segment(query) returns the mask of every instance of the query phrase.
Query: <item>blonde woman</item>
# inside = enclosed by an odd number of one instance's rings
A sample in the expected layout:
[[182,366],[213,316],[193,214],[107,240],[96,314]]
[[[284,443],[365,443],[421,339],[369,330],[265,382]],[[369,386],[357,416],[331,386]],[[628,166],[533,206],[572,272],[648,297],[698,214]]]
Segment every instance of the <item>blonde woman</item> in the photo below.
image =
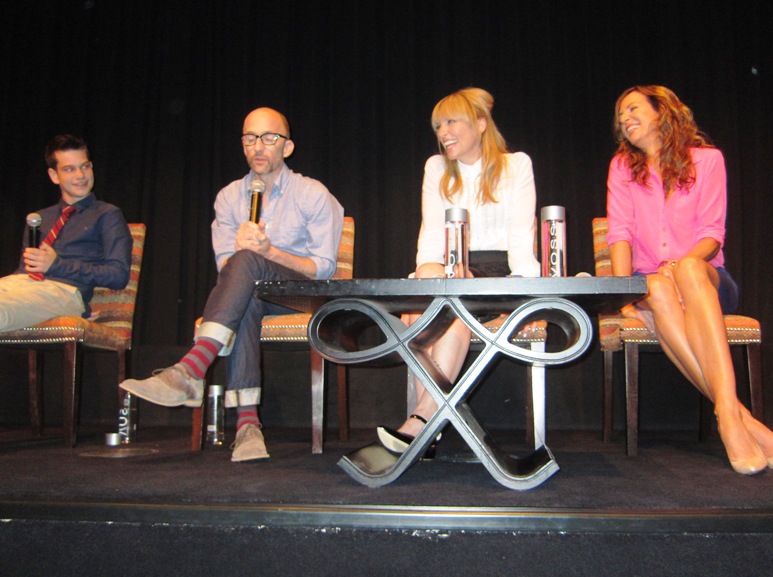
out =
[[[426,161],[422,191],[422,223],[418,241],[415,278],[444,277],[445,209],[455,207],[467,209],[469,213],[470,233],[470,268],[473,276],[539,276],[540,268],[533,252],[536,196],[531,160],[522,152],[510,153],[503,137],[497,128],[491,114],[495,99],[486,91],[479,88],[465,88],[442,99],[433,110],[431,122],[439,143],[440,154],[433,156]],[[414,379],[417,402],[414,412],[397,430],[379,426],[378,435],[383,446],[394,453],[402,453],[437,409],[437,404],[418,379]],[[470,330],[458,319],[434,345],[430,352],[431,358],[449,381],[454,382],[460,370],[469,347]]]

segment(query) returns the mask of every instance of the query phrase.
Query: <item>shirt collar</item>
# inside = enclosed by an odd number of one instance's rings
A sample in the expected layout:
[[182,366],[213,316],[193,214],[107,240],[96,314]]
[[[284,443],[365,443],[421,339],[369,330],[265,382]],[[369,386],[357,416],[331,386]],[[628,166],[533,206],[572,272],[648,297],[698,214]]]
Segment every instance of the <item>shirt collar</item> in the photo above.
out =
[[285,164],[282,168],[279,178],[274,184],[271,191],[272,195],[276,193],[281,195],[286,188],[290,174],[289,167]]
[[[278,179],[272,186],[271,192],[269,190],[269,196],[277,193],[281,195],[286,188],[291,171],[286,164],[283,166]],[[249,184],[258,176],[251,170],[246,181],[246,186],[248,197],[249,195]]]
[[457,160],[457,162],[459,169],[462,174],[469,174],[477,172],[480,172],[482,165],[482,157],[472,164],[466,164],[461,161]]
[[[90,193],[89,195],[75,203],[71,205],[76,209],[76,212],[80,212],[92,206],[96,201],[93,193]],[[67,206],[68,206],[61,197],[58,203],[60,210]]]

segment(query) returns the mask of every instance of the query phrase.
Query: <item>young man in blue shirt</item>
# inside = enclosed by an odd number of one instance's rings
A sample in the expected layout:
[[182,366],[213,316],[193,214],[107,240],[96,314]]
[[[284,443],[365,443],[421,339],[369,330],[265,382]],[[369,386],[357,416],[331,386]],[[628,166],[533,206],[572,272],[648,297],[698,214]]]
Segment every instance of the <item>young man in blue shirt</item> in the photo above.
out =
[[0,331],[10,331],[39,323],[58,316],[91,316],[89,302],[96,286],[120,290],[128,283],[130,273],[132,238],[121,210],[113,205],[96,199],[93,194],[94,169],[85,140],[71,135],[59,135],[51,139],[44,150],[50,180],[60,188],[60,199],[57,204],[39,211],[41,221],[38,229],[40,242],[38,246],[29,246],[29,235],[25,233],[22,244],[23,249],[19,267],[13,274],[0,278]]

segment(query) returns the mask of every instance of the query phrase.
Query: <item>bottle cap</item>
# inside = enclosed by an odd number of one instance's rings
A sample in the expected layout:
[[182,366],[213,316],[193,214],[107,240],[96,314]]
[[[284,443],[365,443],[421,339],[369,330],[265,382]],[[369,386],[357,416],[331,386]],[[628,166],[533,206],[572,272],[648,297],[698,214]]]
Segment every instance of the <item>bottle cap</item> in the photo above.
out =
[[458,207],[455,207],[446,209],[445,214],[445,222],[468,222],[469,218],[467,209],[462,208]]
[[105,446],[120,446],[121,442],[120,433],[105,433]]
[[558,206],[553,205],[549,206],[546,206],[541,209],[541,220],[565,220],[565,208],[562,206]]

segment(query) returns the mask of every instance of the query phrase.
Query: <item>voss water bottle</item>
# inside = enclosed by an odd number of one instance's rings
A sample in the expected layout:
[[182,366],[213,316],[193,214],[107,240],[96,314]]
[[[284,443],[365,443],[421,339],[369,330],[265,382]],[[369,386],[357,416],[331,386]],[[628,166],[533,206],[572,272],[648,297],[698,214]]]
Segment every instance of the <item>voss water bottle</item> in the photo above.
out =
[[224,390],[223,386],[217,385],[210,385],[208,388],[208,394],[206,412],[207,417],[206,432],[206,443],[216,445],[222,445],[224,438]]
[[566,261],[565,208],[561,206],[546,206],[541,209],[541,264],[543,277],[561,277],[566,276],[567,270]]
[[445,210],[445,273],[447,278],[466,278],[469,267],[469,215],[466,209],[453,207]]
[[128,444],[136,440],[137,422],[137,401],[134,395],[119,388],[118,434],[121,444]]

